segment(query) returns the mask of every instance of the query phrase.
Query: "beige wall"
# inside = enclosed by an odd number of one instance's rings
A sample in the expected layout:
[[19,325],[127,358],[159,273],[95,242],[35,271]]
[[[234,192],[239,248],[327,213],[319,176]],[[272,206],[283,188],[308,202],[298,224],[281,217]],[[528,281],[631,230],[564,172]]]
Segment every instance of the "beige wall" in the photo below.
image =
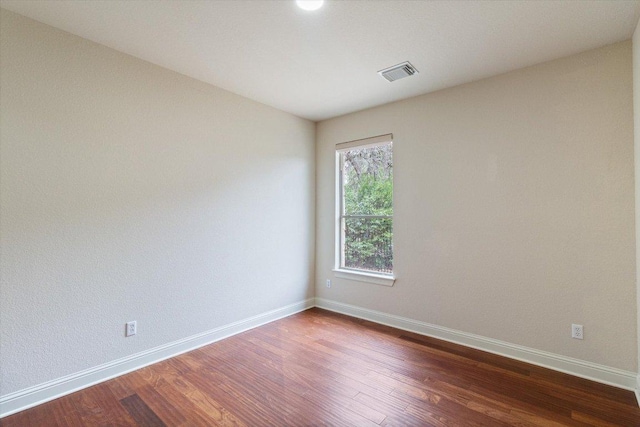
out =
[[[313,297],[314,233],[314,123],[296,117],[2,10],[0,25],[1,72],[0,207],[0,385],[2,395]],[[124,322],[138,320],[138,336],[124,338]]]
[[[628,41],[476,82],[322,122],[317,127],[316,296],[630,371],[637,370],[637,350],[635,280],[634,185],[631,45]],[[334,144],[386,133],[394,133],[394,255],[397,280],[393,288],[334,278]],[[570,338],[570,323],[584,324],[585,339],[581,341]],[[323,285],[328,277],[334,280],[330,290]]]

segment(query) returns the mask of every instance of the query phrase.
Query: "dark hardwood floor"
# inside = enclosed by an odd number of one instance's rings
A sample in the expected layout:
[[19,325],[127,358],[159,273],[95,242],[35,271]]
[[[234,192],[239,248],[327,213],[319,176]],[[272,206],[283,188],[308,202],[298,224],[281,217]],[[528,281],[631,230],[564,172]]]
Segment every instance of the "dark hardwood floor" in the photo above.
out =
[[192,426],[232,425],[245,426],[578,426],[640,426],[640,414],[633,393],[476,350],[318,309],[311,309],[47,403],[0,420],[1,426],[85,426],[89,425]]

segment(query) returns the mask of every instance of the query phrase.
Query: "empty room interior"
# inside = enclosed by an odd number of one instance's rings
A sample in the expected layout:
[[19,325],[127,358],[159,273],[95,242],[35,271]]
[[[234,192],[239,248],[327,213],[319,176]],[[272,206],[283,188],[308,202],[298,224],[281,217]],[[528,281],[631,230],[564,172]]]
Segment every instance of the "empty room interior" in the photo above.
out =
[[377,426],[640,426],[640,113],[640,1],[312,1],[0,0],[0,423],[3,427],[100,425]]

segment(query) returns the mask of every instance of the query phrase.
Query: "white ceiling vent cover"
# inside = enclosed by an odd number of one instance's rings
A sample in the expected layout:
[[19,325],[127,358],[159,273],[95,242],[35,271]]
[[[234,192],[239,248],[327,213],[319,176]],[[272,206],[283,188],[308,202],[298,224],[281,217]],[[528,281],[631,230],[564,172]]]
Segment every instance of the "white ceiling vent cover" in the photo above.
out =
[[407,61],[379,71],[377,73],[390,82],[392,82],[418,73],[418,70],[409,62]]

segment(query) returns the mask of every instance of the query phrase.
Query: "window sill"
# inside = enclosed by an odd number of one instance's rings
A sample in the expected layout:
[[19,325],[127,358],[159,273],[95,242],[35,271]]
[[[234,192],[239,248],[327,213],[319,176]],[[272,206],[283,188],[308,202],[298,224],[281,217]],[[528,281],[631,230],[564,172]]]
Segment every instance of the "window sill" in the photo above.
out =
[[396,279],[392,276],[389,276],[372,273],[357,271],[341,269],[333,269],[335,278],[336,277],[356,281],[371,283],[384,286],[393,286]]

